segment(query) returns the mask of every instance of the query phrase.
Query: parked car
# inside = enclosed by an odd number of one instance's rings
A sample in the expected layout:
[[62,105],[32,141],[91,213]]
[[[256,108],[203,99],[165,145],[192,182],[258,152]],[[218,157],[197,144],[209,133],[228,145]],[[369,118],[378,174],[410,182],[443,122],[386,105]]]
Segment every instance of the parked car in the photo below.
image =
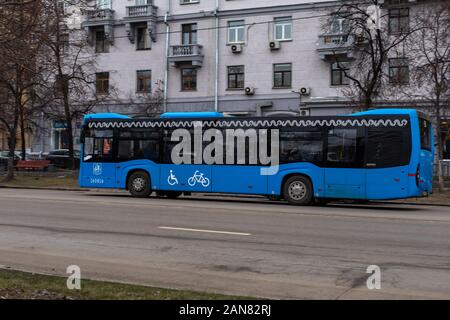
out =
[[[65,149],[59,149],[49,152],[45,160],[49,160],[51,164],[55,165],[57,167],[70,169],[72,166],[71,160],[69,157],[69,150]],[[80,154],[78,150],[74,150],[74,154],[75,168],[79,168],[80,160]]]
[[[6,170],[8,165],[9,155],[10,154],[9,151],[0,151],[0,170]],[[16,155],[14,155],[14,165],[18,164],[17,163],[20,159],[20,157]]]

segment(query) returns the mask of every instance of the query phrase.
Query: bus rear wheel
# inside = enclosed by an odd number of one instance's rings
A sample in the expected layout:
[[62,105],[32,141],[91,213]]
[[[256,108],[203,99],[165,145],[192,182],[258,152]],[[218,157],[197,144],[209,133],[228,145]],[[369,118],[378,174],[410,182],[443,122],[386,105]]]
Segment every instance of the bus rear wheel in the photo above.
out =
[[129,179],[128,180],[128,188],[130,192],[133,197],[138,197],[143,198],[148,197],[151,193],[152,192],[150,183],[150,179],[147,173],[146,173],[142,171],[138,171],[130,175]]
[[313,198],[313,194],[312,185],[309,179],[300,175],[290,177],[286,180],[283,186],[283,195],[286,200],[291,204],[296,205],[308,205],[312,202]]

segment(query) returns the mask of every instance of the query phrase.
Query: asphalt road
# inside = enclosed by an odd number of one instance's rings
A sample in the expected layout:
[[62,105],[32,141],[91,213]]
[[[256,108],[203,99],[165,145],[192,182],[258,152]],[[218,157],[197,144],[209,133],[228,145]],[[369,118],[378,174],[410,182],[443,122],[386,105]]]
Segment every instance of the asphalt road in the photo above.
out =
[[[296,207],[260,200],[205,197],[172,200],[160,198],[135,199],[122,192],[74,192],[35,190],[0,189],[0,265],[31,271],[64,275],[68,265],[80,265],[83,277],[119,281],[174,288],[252,296],[287,299],[414,298],[450,298],[450,207],[415,206],[393,204],[361,205],[334,205],[323,207]],[[377,264],[381,270],[381,290],[368,290],[366,267]]]

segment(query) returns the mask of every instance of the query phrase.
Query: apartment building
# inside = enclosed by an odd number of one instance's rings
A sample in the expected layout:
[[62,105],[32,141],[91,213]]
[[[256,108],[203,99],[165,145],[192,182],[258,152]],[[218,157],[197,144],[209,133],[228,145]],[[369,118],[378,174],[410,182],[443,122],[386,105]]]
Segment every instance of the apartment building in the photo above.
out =
[[[121,0],[100,0],[97,5],[99,9],[86,12],[82,25],[98,55],[98,90],[107,92],[109,86],[114,86],[125,102],[129,96],[139,97],[151,91],[162,90],[165,96],[161,111],[218,111],[238,115],[256,115],[278,112],[298,115],[300,106],[307,112],[314,114],[341,113],[345,102],[341,90],[346,81],[331,81],[332,72],[327,56],[327,45],[323,41],[320,18],[336,6],[336,1],[279,0],[274,6],[273,1],[259,0],[137,0],[133,1]],[[109,107],[109,111],[134,112],[125,105],[116,104]]]
[[[334,62],[333,55],[337,52],[351,63],[354,52],[354,37],[344,35],[342,22],[338,21],[329,26],[324,26],[327,16],[338,7],[341,1],[279,0],[275,2],[267,0],[96,0],[89,8],[83,9],[79,27],[84,31],[97,58],[96,85],[97,94],[109,95],[114,87],[115,98],[95,110],[135,115],[143,112],[137,107],[150,99],[158,98],[159,104],[153,104],[155,113],[169,111],[218,111],[237,116],[274,115],[324,115],[348,113],[354,108],[343,92],[349,82]],[[389,14],[390,24],[400,29],[409,23],[409,8],[416,0],[398,0],[399,7]],[[408,76],[408,65],[405,59],[393,59],[389,71],[395,75]],[[50,144],[40,141],[41,149],[60,148],[61,128],[54,128]],[[406,102],[390,101],[390,106],[407,105]]]

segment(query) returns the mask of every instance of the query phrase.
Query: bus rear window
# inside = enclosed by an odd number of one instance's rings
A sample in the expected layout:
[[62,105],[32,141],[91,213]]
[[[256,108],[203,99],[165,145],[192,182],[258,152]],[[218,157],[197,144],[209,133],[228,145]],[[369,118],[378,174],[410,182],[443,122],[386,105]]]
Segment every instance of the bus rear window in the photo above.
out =
[[430,124],[427,120],[420,118],[419,120],[420,138],[421,144],[421,148],[424,149],[431,150],[431,135]]

